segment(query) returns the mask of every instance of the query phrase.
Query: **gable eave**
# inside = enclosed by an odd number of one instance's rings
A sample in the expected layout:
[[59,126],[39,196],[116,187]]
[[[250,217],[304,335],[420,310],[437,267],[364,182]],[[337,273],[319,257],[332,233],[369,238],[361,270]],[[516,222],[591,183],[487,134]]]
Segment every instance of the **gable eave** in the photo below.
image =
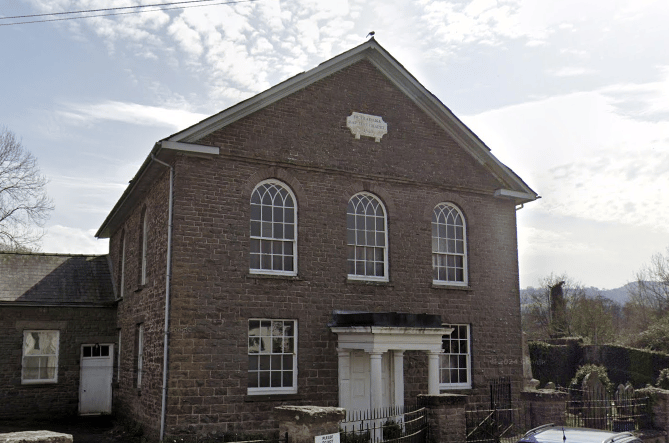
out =
[[364,59],[368,60],[422,110],[450,135],[463,149],[471,155],[500,182],[501,187],[527,194],[530,202],[539,196],[516,174],[493,155],[489,147],[472,131],[446,106],[428,90],[373,38],[366,42],[325,62],[310,70],[299,74],[271,88],[233,106],[165,139],[169,141],[192,143],[232,123],[258,111],[344,68]]

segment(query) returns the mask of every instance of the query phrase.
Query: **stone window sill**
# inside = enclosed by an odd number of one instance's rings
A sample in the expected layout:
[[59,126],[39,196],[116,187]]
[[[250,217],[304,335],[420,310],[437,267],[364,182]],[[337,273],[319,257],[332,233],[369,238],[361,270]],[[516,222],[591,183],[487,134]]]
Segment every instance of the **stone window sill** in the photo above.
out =
[[299,394],[273,394],[251,395],[247,394],[244,398],[244,402],[258,402],[281,401],[290,401],[301,400],[304,398]]

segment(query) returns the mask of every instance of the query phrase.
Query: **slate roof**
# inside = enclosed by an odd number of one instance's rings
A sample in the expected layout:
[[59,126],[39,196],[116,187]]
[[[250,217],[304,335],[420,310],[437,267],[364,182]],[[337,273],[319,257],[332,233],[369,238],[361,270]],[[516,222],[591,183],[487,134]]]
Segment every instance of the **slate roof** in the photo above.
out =
[[0,253],[0,305],[7,303],[33,305],[65,305],[101,306],[113,304],[115,299],[108,257],[107,255],[72,255],[33,253]]

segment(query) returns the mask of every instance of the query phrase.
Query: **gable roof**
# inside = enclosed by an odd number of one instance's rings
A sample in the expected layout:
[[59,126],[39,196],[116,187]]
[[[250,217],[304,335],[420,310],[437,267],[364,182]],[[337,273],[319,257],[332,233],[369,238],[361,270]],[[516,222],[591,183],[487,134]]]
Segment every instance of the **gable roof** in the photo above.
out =
[[435,96],[428,90],[372,37],[370,40],[321,64],[315,68],[297,75],[271,88],[237,104],[165,139],[170,142],[193,143],[211,133],[284,98],[332,74],[364,59],[368,60],[420,108],[450,135],[456,142],[494,175],[500,182],[505,184],[507,193],[501,192],[495,195],[517,199],[520,204],[534,200],[539,197],[523,180],[494,156],[489,147],[460,120]]
[[0,304],[48,306],[108,306],[114,303],[115,297],[110,270],[108,255],[96,256],[29,253],[0,253]]
[[165,167],[155,163],[155,158],[168,163],[179,151],[190,155],[209,156],[220,154],[217,147],[198,145],[197,141],[213,132],[256,112],[320,80],[362,60],[368,60],[411,100],[441,127],[467,152],[473,157],[503,185],[493,193],[497,197],[511,199],[518,205],[540,198],[519,176],[497,159],[486,145],[435,96],[429,91],[373,38],[362,44],[322,63],[313,69],[294,76],[250,98],[228,108],[156,143],[128,187],[97,232],[96,237],[108,238],[130,209],[127,205],[144,192],[151,181],[166,171]]

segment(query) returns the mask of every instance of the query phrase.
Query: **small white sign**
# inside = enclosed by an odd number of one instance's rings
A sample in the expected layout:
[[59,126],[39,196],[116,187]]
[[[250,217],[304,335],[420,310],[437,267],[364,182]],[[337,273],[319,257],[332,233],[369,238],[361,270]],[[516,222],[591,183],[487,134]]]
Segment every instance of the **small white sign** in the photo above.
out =
[[315,436],[315,443],[340,443],[340,435],[339,433],[335,433],[333,434],[329,434],[325,435]]
[[387,123],[384,122],[382,117],[354,112],[353,111],[352,115],[347,117],[347,126],[355,136],[356,139],[359,139],[361,135],[375,138],[375,142],[380,142],[381,137],[387,133]]

